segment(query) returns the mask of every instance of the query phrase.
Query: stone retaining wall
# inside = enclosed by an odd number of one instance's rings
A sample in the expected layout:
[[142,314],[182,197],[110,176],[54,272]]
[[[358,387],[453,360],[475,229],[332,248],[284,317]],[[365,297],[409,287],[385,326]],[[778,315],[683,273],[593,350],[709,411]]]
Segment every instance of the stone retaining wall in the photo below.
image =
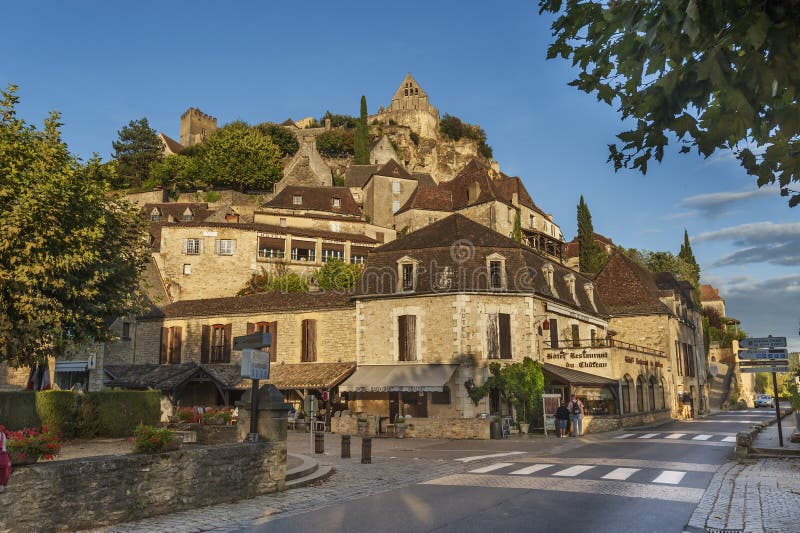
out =
[[648,412],[619,415],[596,415],[598,416],[585,415],[583,419],[583,431],[585,434],[592,433],[598,433],[639,426],[656,424],[671,421],[671,414],[669,409]]
[[7,490],[0,494],[0,531],[72,531],[116,523],[254,497],[260,494],[282,490],[284,486],[286,461],[286,441],[274,443],[267,442],[228,444],[188,448],[155,455],[134,454],[121,456],[106,456],[51,462],[16,468],[11,476]]
[[239,439],[237,433],[238,427],[234,425],[217,425],[193,424],[189,427],[196,432],[197,440],[197,444],[231,444],[245,440]]

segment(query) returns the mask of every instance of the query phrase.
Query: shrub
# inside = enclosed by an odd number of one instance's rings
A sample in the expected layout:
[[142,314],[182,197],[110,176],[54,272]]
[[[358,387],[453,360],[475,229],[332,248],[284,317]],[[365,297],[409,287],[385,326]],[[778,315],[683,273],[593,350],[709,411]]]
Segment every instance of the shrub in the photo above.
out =
[[134,431],[134,453],[158,453],[163,451],[175,441],[175,432],[169,429],[140,424]]
[[160,418],[160,391],[105,390],[98,392],[86,393],[87,398],[96,405],[98,422],[98,434],[105,437],[117,438],[131,436],[138,424],[157,424]]
[[221,422],[227,425],[231,423],[233,419],[233,413],[231,409],[221,408],[213,408],[206,411],[200,416],[201,423],[205,424],[210,423],[219,423]]
[[354,154],[354,137],[352,132],[344,130],[331,130],[318,135],[316,139],[316,145],[318,150],[323,156],[330,157],[346,157]]
[[485,131],[479,126],[466,123],[457,117],[447,114],[440,120],[440,132],[444,135],[454,140],[458,140],[462,138],[472,139],[478,143],[478,153],[488,159],[492,157],[493,153],[491,147],[486,143],[487,139]]
[[7,431],[0,425],[0,431],[6,433],[7,441],[7,448],[12,464],[18,464],[28,462],[33,458],[49,460],[60,452],[62,444],[56,431],[44,427],[40,430],[32,428],[25,428],[19,431]]
[[282,156],[293,155],[299,150],[299,142],[295,134],[290,131],[286,128],[278,124],[272,123],[263,123],[256,126],[262,133],[270,137],[280,150]]
[[78,435],[80,423],[74,392],[65,390],[51,390],[39,392],[35,395],[36,409],[41,421],[42,426],[50,428],[62,434],[66,437],[74,437]]
[[13,430],[18,430],[27,427],[41,427],[41,421],[36,410],[36,394],[32,391],[4,391],[0,393],[0,425]]

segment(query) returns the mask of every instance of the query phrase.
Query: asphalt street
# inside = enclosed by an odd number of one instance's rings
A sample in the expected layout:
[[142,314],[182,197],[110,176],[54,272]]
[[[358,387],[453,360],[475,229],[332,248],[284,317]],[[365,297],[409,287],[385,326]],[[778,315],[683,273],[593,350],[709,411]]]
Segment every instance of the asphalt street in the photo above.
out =
[[[369,495],[362,498],[270,521],[247,531],[282,532],[355,531],[373,532],[440,531],[476,532],[499,531],[594,532],[681,532],[717,469],[731,458],[736,434],[754,424],[774,417],[773,410],[751,410],[722,413],[692,421],[676,421],[651,429],[636,429],[565,439],[506,440],[502,442],[442,442],[424,449],[425,456],[435,456],[464,465],[458,472],[418,484]],[[400,445],[385,452],[397,457],[419,455],[421,451],[410,446],[407,450]]]

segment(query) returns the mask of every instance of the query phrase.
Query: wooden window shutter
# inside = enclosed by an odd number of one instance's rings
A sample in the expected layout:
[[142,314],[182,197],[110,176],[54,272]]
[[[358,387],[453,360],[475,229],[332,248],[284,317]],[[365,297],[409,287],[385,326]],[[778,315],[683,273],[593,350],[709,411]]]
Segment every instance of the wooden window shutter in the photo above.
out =
[[221,243],[220,239],[215,239],[215,248],[214,253],[219,256]]
[[406,361],[408,354],[407,329],[407,315],[398,316],[398,361]]
[[308,324],[308,361],[317,361],[316,340],[316,324],[317,320],[307,320]]
[[499,314],[499,324],[500,358],[509,359],[512,357],[510,322],[510,314]]
[[549,319],[550,337],[550,348],[559,348],[559,340],[558,323],[557,319]]
[[159,364],[166,364],[168,361],[169,337],[169,328],[165,327],[161,327],[161,340],[160,355]]
[[497,314],[488,314],[487,335],[487,358],[492,359],[500,358],[500,342],[498,325],[499,319]]
[[178,326],[172,327],[172,351],[170,359],[170,363],[181,363],[182,337],[182,328]]
[[184,255],[188,253],[188,239],[182,239],[182,254],[184,254]]
[[208,325],[202,325],[201,344],[201,363],[209,363],[209,355],[211,339],[211,327]]
[[228,363],[230,362],[231,351],[232,341],[232,325],[230,323],[224,326],[224,333],[225,337],[224,339],[223,358],[223,362]]
[[307,359],[308,348],[307,347],[307,320],[302,320],[301,325],[301,361],[305,362]]
[[571,324],[571,329],[572,343],[573,347],[580,347],[580,330],[579,325],[575,324]]
[[278,327],[278,322],[274,321],[269,323],[269,331],[271,335],[270,360],[272,362],[277,362],[277,351]]
[[407,353],[408,361],[413,361],[417,360],[416,347],[416,315],[407,315],[406,323],[407,327],[406,337],[407,339]]
[[255,323],[251,323],[249,321],[246,325],[246,334],[251,334],[255,332]]

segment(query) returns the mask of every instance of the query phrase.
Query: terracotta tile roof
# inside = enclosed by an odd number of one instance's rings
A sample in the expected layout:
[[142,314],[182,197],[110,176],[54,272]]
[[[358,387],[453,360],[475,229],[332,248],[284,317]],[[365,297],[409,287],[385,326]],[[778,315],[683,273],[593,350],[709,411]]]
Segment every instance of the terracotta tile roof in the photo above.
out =
[[411,195],[405,204],[395,213],[396,215],[412,209],[436,211],[453,212],[452,192],[435,187],[418,186]]
[[595,277],[595,282],[599,293],[607,308],[611,314],[672,314],[671,310],[659,299],[661,293],[653,275],[642,266],[620,252],[614,252]]
[[[564,252],[564,257],[567,258],[578,257],[580,253],[580,248],[577,235],[574,239],[565,245]],[[607,246],[615,247],[613,240],[598,233],[594,233],[594,240],[603,250]]]
[[701,301],[721,301],[723,300],[719,293],[717,289],[711,285],[705,285],[701,284],[699,288],[700,288],[700,293]]
[[345,185],[348,187],[356,187],[361,188],[368,182],[371,177],[378,169],[380,165],[350,165],[345,172]]
[[[348,187],[321,187],[299,186],[287,186],[271,200],[263,206],[268,209],[273,208],[296,210],[309,210],[360,217],[361,210],[354,200]],[[294,205],[294,196],[302,196],[302,205]],[[333,207],[333,198],[340,199],[340,207]]]
[[165,227],[196,228],[227,228],[278,234],[289,234],[300,237],[319,237],[324,239],[340,241],[343,242],[349,240],[353,242],[373,244],[380,242],[365,235],[321,230],[317,230],[312,228],[299,228],[295,227],[287,228],[268,224],[258,223],[221,223],[201,222],[199,223],[182,223],[179,225],[168,225]]
[[412,173],[412,178],[418,182],[419,186],[432,187],[436,187],[437,183],[429,173]]
[[289,311],[309,309],[328,309],[354,307],[350,294],[335,292],[297,292],[293,293],[273,291],[249,295],[208,299],[188,300],[183,300],[167,305],[162,308],[151,313],[148,318],[172,318],[198,316],[216,316],[233,315],[273,311]]
[[353,374],[356,368],[356,362],[326,363],[315,363],[283,364],[272,364],[270,370],[270,378],[266,381],[281,390],[292,389],[328,389],[333,388]]
[[[365,270],[369,275],[362,276],[355,289],[356,297],[374,297],[395,295],[398,281],[397,261],[407,255],[418,262],[417,285],[413,294],[490,291],[488,284],[487,257],[495,252],[505,259],[507,288],[497,292],[520,293],[536,293],[548,299],[593,315],[605,315],[606,311],[601,298],[595,297],[596,310],[583,285],[593,282],[590,278],[549,260],[527,247],[459,214],[454,214],[373,250],[368,255]],[[551,290],[543,274],[543,266],[552,265],[554,273],[553,280],[556,294]],[[565,279],[568,274],[575,275],[576,302],[572,297]],[[442,285],[442,278],[449,278],[449,283]]]

